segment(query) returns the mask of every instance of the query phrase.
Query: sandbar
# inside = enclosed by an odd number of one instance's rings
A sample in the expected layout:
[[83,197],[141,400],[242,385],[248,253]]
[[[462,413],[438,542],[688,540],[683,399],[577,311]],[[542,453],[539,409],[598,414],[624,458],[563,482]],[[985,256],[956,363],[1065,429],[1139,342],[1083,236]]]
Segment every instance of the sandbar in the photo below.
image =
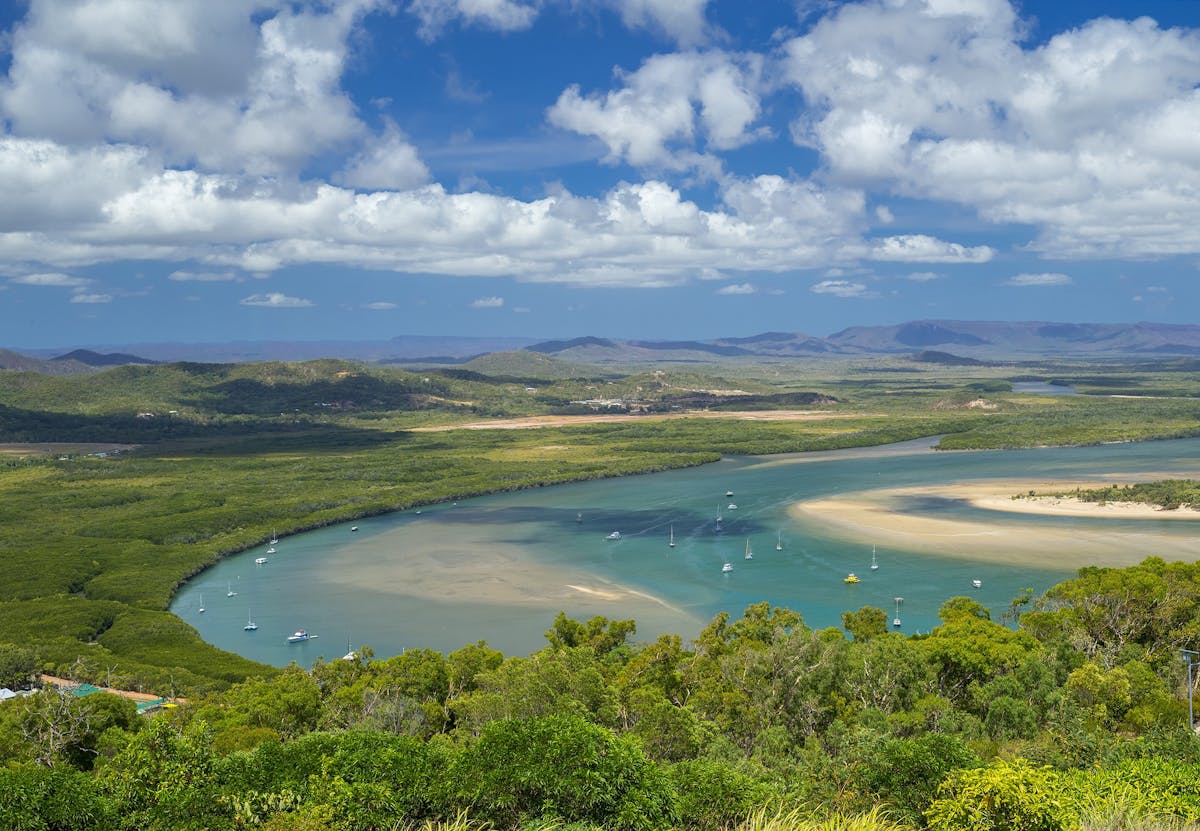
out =
[[[1200,520],[1200,511],[1165,511],[1145,505],[1087,503],[1075,499],[1051,497],[1013,499],[1013,494],[1069,491],[1077,487],[1096,487],[1110,482],[1064,482],[988,480],[913,487],[880,489],[841,494],[800,502],[789,508],[794,517],[820,526],[828,534],[865,545],[880,545],[927,554],[1032,567],[1075,569],[1086,565],[1128,566],[1154,555],[1169,560],[1200,560],[1200,541],[1193,535],[1148,528],[1144,522],[1123,526],[1089,521],[1095,519],[1144,520]],[[954,516],[954,507],[969,507],[985,511],[995,517]],[[1121,482],[1141,481],[1148,477],[1122,474]],[[1041,517],[1058,517],[1071,522],[1045,523]]]
[[750,421],[805,421],[867,417],[873,414],[857,413],[839,413],[817,410],[714,411],[705,410],[673,413],[639,414],[613,414],[601,413],[581,415],[547,415],[407,428],[410,432],[441,432],[462,429],[475,430],[498,429],[530,429],[588,424],[621,423],[672,420],[684,418],[717,419],[728,419]]

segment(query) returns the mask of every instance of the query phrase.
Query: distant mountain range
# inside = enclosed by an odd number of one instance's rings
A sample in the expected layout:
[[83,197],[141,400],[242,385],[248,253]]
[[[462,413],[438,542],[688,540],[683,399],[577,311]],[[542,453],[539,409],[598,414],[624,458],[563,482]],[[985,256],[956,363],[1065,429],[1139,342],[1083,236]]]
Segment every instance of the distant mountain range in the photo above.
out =
[[245,342],[218,344],[137,344],[74,350],[61,355],[58,350],[0,351],[0,368],[58,374],[72,374],[120,364],[178,361],[237,363],[274,360],[297,361],[328,357],[405,365],[460,364],[492,353],[523,351],[567,361],[601,366],[614,364],[699,363],[736,359],[890,355],[912,355],[918,360],[946,363],[951,359],[1012,360],[1051,356],[1067,358],[1155,358],[1200,355],[1200,326],[1156,323],[1106,324],[924,320],[886,326],[854,326],[822,338],[802,333],[768,332],[753,336],[684,341],[620,340],[593,336],[541,341],[531,338],[400,336],[387,341]]

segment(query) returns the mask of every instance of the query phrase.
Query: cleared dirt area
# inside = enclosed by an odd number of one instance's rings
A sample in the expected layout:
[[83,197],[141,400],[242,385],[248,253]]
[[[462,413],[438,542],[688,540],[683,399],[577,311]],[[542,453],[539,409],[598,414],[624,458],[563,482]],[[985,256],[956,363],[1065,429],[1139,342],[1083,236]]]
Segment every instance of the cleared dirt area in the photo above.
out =
[[0,443],[0,456],[31,457],[50,455],[87,455],[100,452],[124,452],[134,449],[138,445],[102,443]]
[[771,410],[767,411],[702,411],[662,414],[608,414],[600,413],[584,415],[536,416],[465,423],[461,424],[408,428],[414,431],[436,432],[463,429],[526,429],[568,426],[583,424],[656,421],[682,418],[731,419],[755,421],[780,421],[819,420],[861,417],[869,414],[855,413],[833,413],[825,411],[801,410]]

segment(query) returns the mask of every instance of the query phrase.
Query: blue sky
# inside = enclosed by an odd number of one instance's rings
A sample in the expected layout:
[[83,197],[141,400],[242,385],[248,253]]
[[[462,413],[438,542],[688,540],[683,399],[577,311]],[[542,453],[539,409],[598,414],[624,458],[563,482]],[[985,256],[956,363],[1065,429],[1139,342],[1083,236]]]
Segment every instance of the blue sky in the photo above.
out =
[[0,10],[4,52],[0,72],[0,347],[27,347],[247,340],[378,340],[404,334],[706,338],[782,330],[824,335],[847,326],[923,318],[1200,323],[1200,2],[1066,2],[990,0],[356,0],[304,3],[271,0],[32,0]]

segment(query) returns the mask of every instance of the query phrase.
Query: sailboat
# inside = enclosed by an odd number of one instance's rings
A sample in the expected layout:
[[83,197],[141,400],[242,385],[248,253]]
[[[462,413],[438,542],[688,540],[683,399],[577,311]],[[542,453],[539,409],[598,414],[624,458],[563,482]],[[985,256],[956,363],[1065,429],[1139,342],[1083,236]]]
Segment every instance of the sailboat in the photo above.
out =
[[676,544],[675,543],[673,532],[673,525],[670,526],[669,541],[669,547],[674,548]]
[[900,606],[903,602],[903,597],[896,597],[895,600],[896,607],[895,616],[892,622],[892,626],[899,628],[902,624],[900,616]]
[[233,591],[231,584],[229,582],[227,590],[227,597],[232,597],[237,595],[237,592]]
[[876,555],[876,549],[873,544],[872,553],[872,560],[870,566],[871,570],[877,570],[879,566],[878,565]]
[[745,550],[744,559],[749,560],[753,559],[753,554],[751,550],[750,538],[746,538],[746,546]]
[[722,568],[722,573],[727,573],[732,572],[733,568],[732,564],[728,562],[725,562]]
[[722,523],[722,517],[720,505],[718,505],[714,527],[715,531],[719,532],[723,530]]
[[780,551],[784,550],[783,549],[781,533],[779,530],[777,540],[777,544],[774,550]]
[[269,545],[276,545],[279,541],[276,532],[273,528],[271,538],[269,541]]
[[243,627],[245,631],[254,631],[258,629],[258,625],[253,621],[252,613],[248,611],[248,620],[247,624]]
[[198,613],[205,613],[205,607],[202,592],[200,595]]

